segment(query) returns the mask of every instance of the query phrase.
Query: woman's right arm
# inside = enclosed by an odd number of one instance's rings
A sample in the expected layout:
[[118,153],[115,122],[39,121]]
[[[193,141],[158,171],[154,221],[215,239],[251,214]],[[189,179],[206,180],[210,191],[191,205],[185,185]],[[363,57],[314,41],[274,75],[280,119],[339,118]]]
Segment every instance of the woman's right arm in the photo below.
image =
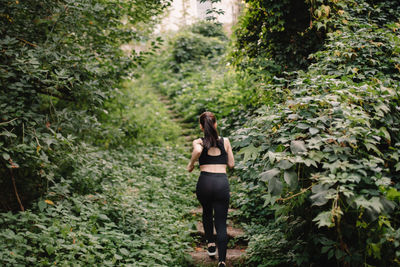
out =
[[196,161],[197,161],[201,154],[203,150],[202,141],[200,138],[195,140],[194,140],[192,144],[193,145],[193,149],[192,153],[191,158],[187,166],[187,170],[190,172],[194,169],[194,165]]
[[232,169],[234,166],[235,165],[234,158],[231,145],[229,139],[227,138],[225,138],[226,144],[227,145],[226,149],[228,158],[228,162],[227,163],[228,167]]

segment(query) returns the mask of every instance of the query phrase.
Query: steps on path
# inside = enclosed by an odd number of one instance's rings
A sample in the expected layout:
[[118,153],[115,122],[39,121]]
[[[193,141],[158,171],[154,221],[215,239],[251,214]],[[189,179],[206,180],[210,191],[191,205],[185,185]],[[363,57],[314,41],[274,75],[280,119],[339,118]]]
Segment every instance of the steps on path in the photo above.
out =
[[[228,224],[227,227],[227,232],[228,238],[238,238],[243,236],[244,234],[244,233],[243,229],[233,227]],[[202,222],[198,222],[197,225],[197,233],[202,236],[204,236],[205,235],[203,226]],[[214,234],[216,234],[215,229],[214,227]]]
[[182,130],[182,135],[187,142],[193,141],[196,138],[194,137],[196,132],[191,123],[185,121],[183,117],[176,113],[173,108],[173,105],[168,97],[164,95],[160,94],[158,94],[159,100],[165,107],[171,118],[171,120],[180,125],[180,126]]
[[[196,266],[211,266],[216,267],[218,263],[218,261],[217,257],[212,257],[212,258],[208,256],[205,249],[201,248],[196,248],[196,251],[190,252],[189,254],[191,257]],[[226,262],[227,266],[234,266],[239,264],[243,262],[244,260],[245,254],[245,250],[243,249],[228,249],[227,251],[227,255]]]
[[[226,262],[227,266],[243,266],[246,256],[247,241],[244,238],[244,233],[243,229],[234,226],[231,220],[228,220],[227,224],[227,233],[230,240],[228,243],[227,255]],[[215,267],[218,263],[218,257],[209,257],[206,251],[207,246],[204,237],[204,230],[203,225],[201,221],[199,221],[196,226],[197,230],[196,234],[199,238],[195,248],[188,253],[194,266],[199,266],[206,267],[211,266]],[[200,219],[202,212],[202,208],[200,207],[190,211],[191,216],[196,216]],[[228,217],[232,217],[235,213],[236,209],[228,209]],[[214,233],[215,235],[215,228]]]

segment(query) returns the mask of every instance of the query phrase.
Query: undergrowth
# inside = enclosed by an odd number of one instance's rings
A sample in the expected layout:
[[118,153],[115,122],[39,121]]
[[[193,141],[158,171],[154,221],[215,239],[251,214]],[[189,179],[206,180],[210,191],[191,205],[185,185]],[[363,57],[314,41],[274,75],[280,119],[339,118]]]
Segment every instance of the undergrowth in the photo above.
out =
[[67,179],[50,188],[46,198],[40,201],[31,210],[15,214],[9,213],[2,214],[0,221],[0,252],[0,258],[4,266],[29,265],[47,266],[52,265],[69,265],[80,266],[95,265],[110,266],[121,265],[144,266],[182,266],[184,260],[184,250],[190,246],[192,224],[183,218],[194,205],[195,198],[193,192],[195,178],[191,175],[187,175],[184,169],[186,158],[174,148],[166,148],[138,146],[131,150],[104,150],[89,146],[80,148],[79,154],[84,155],[86,164],[85,176],[80,169],[73,174],[90,180],[92,175],[96,177],[95,191],[88,194],[78,194],[70,191]]
[[[187,215],[197,204],[194,192],[195,184],[195,174],[188,174],[185,168],[188,154],[179,138],[181,131],[180,127],[170,119],[164,106],[158,104],[158,96],[151,90],[143,90],[144,82],[139,79],[133,82],[126,82],[113,102],[108,104],[109,120],[97,134],[97,145],[82,142],[79,146],[74,146],[63,160],[64,177],[56,176],[49,186],[47,193],[24,212],[12,213],[2,213],[0,217],[0,260],[4,266],[31,265],[39,266],[62,265],[87,266],[91,265],[112,266],[119,265],[142,266],[182,266],[186,264],[185,252],[191,245],[192,239],[191,234],[196,226]],[[106,131],[113,130],[113,134]]]

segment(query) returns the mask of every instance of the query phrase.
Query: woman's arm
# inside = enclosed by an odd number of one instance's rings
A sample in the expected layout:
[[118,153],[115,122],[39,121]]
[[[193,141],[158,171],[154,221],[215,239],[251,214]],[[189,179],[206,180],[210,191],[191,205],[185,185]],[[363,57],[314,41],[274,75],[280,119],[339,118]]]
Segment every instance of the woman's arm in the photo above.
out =
[[187,166],[187,170],[190,172],[194,169],[194,165],[196,161],[197,161],[201,154],[203,150],[202,141],[200,138],[195,140],[194,140],[192,144],[193,144],[193,149],[190,161]]
[[234,166],[235,165],[234,158],[231,145],[229,140],[228,138],[224,138],[224,143],[226,144],[226,148],[225,149],[227,153],[228,157],[228,161],[227,163],[228,167],[232,169]]

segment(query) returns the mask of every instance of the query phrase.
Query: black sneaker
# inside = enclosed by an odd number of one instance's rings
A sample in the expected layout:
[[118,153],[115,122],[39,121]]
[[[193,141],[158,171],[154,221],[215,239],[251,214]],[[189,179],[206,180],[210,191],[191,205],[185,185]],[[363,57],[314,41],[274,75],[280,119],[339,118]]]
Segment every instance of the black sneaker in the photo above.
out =
[[226,266],[225,262],[219,262],[218,267],[226,267]]
[[210,257],[212,257],[216,255],[216,246],[214,245],[212,245],[207,248],[207,252]]

